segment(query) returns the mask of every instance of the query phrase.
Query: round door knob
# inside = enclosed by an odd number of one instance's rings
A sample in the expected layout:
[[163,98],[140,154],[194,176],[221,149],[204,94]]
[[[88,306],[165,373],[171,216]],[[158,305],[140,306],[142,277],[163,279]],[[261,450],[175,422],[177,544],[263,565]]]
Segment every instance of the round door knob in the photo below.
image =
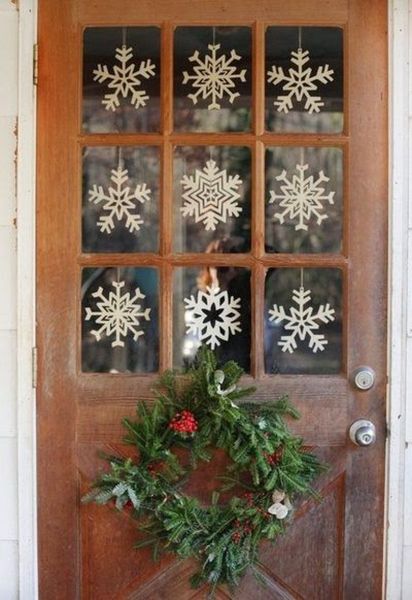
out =
[[369,446],[374,444],[376,440],[376,429],[373,423],[367,420],[362,419],[354,422],[351,426],[349,432],[349,436],[353,443],[359,446]]

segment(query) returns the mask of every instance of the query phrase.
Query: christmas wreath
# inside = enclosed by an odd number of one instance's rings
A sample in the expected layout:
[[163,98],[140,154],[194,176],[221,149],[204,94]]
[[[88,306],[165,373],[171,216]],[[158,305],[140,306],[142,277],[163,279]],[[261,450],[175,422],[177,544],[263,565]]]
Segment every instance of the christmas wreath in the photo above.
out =
[[[195,558],[200,568],[190,581],[194,588],[207,581],[210,585],[212,594],[218,584],[237,585],[247,569],[258,564],[258,551],[261,540],[273,540],[284,531],[293,514],[293,502],[297,496],[316,495],[310,484],[323,467],[316,457],[304,449],[302,440],[291,433],[282,418],[286,415],[299,418],[286,396],[274,402],[256,403],[239,401],[254,392],[253,388],[241,388],[237,385],[243,370],[232,360],[219,369],[215,356],[210,350],[201,349],[196,362],[184,378],[178,378],[174,372],[167,371],[160,378],[153,404],[138,403],[138,420],[123,419],[127,432],[125,441],[137,449],[138,459],[105,456],[111,469],[101,474],[83,501],[101,504],[113,502],[118,510],[128,509],[137,520],[143,538],[135,546],[153,545],[155,558],[161,551],[171,552],[181,558]],[[210,506],[203,506],[196,498],[186,495],[183,488],[188,477],[201,461],[209,461],[214,448],[223,449],[231,460],[220,489],[213,492]],[[234,488],[238,493],[225,503],[219,501],[220,491]],[[187,449],[186,460],[182,460],[179,446]]]

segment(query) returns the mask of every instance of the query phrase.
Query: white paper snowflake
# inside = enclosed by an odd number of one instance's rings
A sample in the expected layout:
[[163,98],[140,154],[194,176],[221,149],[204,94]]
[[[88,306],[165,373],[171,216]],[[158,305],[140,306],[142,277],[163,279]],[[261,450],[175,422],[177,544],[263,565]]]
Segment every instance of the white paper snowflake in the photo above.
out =
[[297,347],[297,338],[302,341],[309,337],[309,348],[315,353],[324,350],[328,342],[324,335],[316,333],[320,326],[318,322],[327,323],[335,320],[335,310],[328,304],[319,306],[315,313],[312,306],[306,306],[311,300],[311,290],[306,290],[302,286],[297,290],[293,290],[292,300],[298,305],[290,308],[290,315],[287,315],[283,306],[274,305],[273,309],[269,310],[269,320],[278,323],[285,321],[285,330],[291,332],[287,335],[282,336],[278,344],[284,352],[288,351],[292,354]]
[[231,335],[241,332],[240,321],[240,298],[229,297],[228,292],[224,290],[220,291],[219,287],[209,287],[204,291],[199,291],[196,297],[193,295],[189,298],[184,299],[186,311],[185,316],[185,320],[188,334],[191,333],[197,336],[200,341],[205,343],[210,346],[212,350],[223,341],[227,341]]
[[316,91],[320,83],[325,84],[333,80],[334,71],[330,68],[328,64],[318,67],[314,74],[311,67],[304,67],[310,60],[308,50],[304,51],[301,47],[296,50],[291,52],[291,61],[296,67],[290,67],[286,75],[282,67],[272,66],[271,70],[267,72],[268,78],[268,82],[277,85],[283,83],[282,89],[286,94],[278,96],[274,103],[278,112],[288,113],[293,107],[293,99],[300,103],[305,98],[304,108],[310,114],[320,112],[320,108],[324,105],[321,96],[315,96],[310,93]]
[[131,233],[139,231],[141,226],[144,222],[140,215],[132,212],[136,209],[136,202],[144,203],[150,199],[151,191],[145,183],[137,185],[133,192],[129,186],[124,186],[128,179],[128,170],[120,167],[112,170],[111,180],[116,187],[109,186],[107,193],[103,187],[95,185],[89,191],[89,201],[97,205],[103,203],[102,209],[108,213],[99,218],[97,225],[102,233],[110,234],[115,228],[115,219],[119,222],[125,219],[125,226]]
[[91,332],[99,342],[104,334],[108,337],[115,335],[115,339],[112,342],[112,347],[124,347],[124,342],[121,338],[127,337],[129,332],[133,334],[133,339],[136,341],[144,332],[138,328],[142,319],[149,321],[151,308],[143,309],[140,300],[144,299],[145,295],[141,293],[139,288],[136,288],[132,297],[129,291],[123,294],[120,292],[125,285],[125,281],[115,282],[111,282],[116,291],[109,291],[108,298],[104,295],[102,287],[99,287],[96,292],[92,293],[92,297],[98,298],[96,311],[87,306],[85,320],[94,319],[96,325],[101,326]]
[[321,184],[328,182],[329,178],[325,175],[323,171],[319,171],[317,180],[311,175],[305,178],[305,172],[308,168],[308,164],[297,164],[296,167],[297,174],[292,175],[292,179],[288,178],[287,171],[283,170],[281,174],[276,177],[275,180],[284,184],[280,186],[281,192],[279,194],[274,191],[270,191],[270,204],[279,201],[279,208],[285,209],[281,212],[277,212],[273,215],[282,224],[288,216],[292,221],[297,220],[295,227],[295,231],[302,230],[308,231],[308,227],[305,222],[315,217],[319,226],[323,220],[328,219],[328,214],[320,214],[324,207],[324,203],[334,204],[334,190],[325,195],[325,189]]
[[243,182],[238,175],[229,175],[225,169],[220,171],[215,161],[209,160],[203,170],[196,169],[193,176],[184,176],[181,182],[185,191],[183,195],[184,205],[180,208],[184,217],[193,216],[196,223],[200,222],[204,224],[206,230],[214,230],[219,222],[226,223],[228,217],[238,217],[242,210],[237,201],[241,197],[237,190]]
[[228,58],[225,54],[217,55],[217,53],[220,48],[220,44],[209,44],[208,47],[210,54],[205,54],[203,61],[199,57],[199,51],[196,50],[188,60],[194,64],[193,68],[194,74],[190,75],[187,71],[183,71],[183,84],[191,83],[196,92],[187,95],[193,102],[193,104],[197,104],[199,96],[204,100],[211,99],[207,110],[220,109],[220,105],[218,101],[222,100],[225,94],[229,97],[229,102],[232,103],[240,94],[234,91],[236,80],[245,82],[246,69],[243,69],[239,72],[234,62],[242,59],[233,48]]
[[155,65],[148,59],[140,62],[139,66],[133,63],[128,64],[133,57],[133,48],[124,46],[116,48],[115,55],[116,60],[119,61],[120,65],[114,65],[112,74],[106,65],[98,64],[97,68],[93,70],[94,80],[101,84],[107,82],[108,89],[115,91],[105,94],[102,104],[109,110],[115,111],[120,104],[120,97],[126,98],[130,94],[130,103],[137,109],[142,106],[145,106],[149,97],[144,90],[139,89],[142,79],[148,79],[155,74]]

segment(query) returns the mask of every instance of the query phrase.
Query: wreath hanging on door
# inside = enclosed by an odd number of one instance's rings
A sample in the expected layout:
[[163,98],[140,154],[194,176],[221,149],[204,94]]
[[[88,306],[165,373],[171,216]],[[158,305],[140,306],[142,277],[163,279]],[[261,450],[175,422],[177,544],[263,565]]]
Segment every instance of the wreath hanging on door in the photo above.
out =
[[[181,558],[195,558],[200,568],[191,579],[192,586],[196,587],[206,582],[211,585],[211,595],[220,583],[235,587],[249,567],[255,572],[260,541],[273,540],[284,531],[293,514],[293,503],[296,496],[316,495],[310,484],[323,467],[315,455],[305,451],[302,439],[292,435],[284,421],[283,416],[299,417],[285,396],[274,402],[259,404],[238,401],[250,395],[255,389],[238,387],[243,370],[232,360],[219,369],[213,352],[202,347],[194,365],[184,378],[177,379],[175,372],[167,371],[160,378],[153,404],[139,403],[137,408],[138,420],[123,419],[128,434],[124,440],[138,450],[138,460],[108,455],[109,470],[99,476],[91,491],[83,498],[83,502],[113,503],[118,510],[129,510],[137,520],[142,537],[135,547],[152,545],[155,559],[161,552],[170,552]],[[184,493],[184,484],[200,462],[211,460],[211,451],[217,448],[223,449],[231,460],[219,490],[213,492],[210,506],[204,506],[195,498]],[[225,503],[219,502],[220,493],[234,487],[237,494]],[[180,447],[186,448],[188,460],[182,461]]]

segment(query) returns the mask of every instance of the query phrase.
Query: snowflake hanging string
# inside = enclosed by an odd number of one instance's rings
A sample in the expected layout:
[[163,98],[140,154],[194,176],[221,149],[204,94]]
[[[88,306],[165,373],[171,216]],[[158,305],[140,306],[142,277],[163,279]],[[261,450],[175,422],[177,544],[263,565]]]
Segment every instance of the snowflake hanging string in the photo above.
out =
[[194,105],[197,104],[199,97],[204,100],[210,100],[207,110],[213,110],[221,108],[220,102],[226,94],[231,104],[240,94],[234,90],[237,81],[246,82],[246,68],[238,71],[235,62],[241,60],[241,56],[239,56],[233,48],[228,58],[225,54],[217,55],[221,44],[209,44],[210,55],[206,53],[202,61],[198,49],[188,60],[194,64],[193,69],[194,74],[190,74],[186,71],[183,72],[183,84],[191,83],[196,92],[188,94]]
[[276,191],[270,191],[270,203],[274,203],[280,200],[279,207],[285,209],[281,212],[276,212],[274,215],[282,225],[288,216],[293,222],[296,218],[295,231],[302,230],[308,231],[308,227],[305,222],[315,217],[319,226],[323,220],[329,218],[327,214],[320,213],[324,208],[324,203],[334,204],[334,198],[335,192],[332,191],[326,194],[325,189],[321,184],[328,182],[329,178],[325,175],[323,171],[319,171],[317,179],[312,175],[305,177],[305,173],[309,167],[308,164],[296,164],[297,176],[295,173],[290,180],[286,170],[276,177],[275,180],[284,184],[280,186],[281,193],[276,193]]
[[102,186],[94,185],[89,192],[89,201],[97,205],[101,203],[103,210],[109,213],[100,217],[97,224],[101,232],[109,234],[115,229],[115,218],[118,222],[125,221],[125,227],[132,233],[139,231],[141,226],[144,222],[141,215],[133,212],[136,208],[136,202],[143,203],[150,200],[151,190],[147,187],[146,183],[140,184],[132,191],[130,187],[125,185],[128,180],[128,169],[123,169],[119,164],[118,168],[112,170],[111,180],[115,187],[109,185],[107,193]]
[[312,71],[312,67],[306,66],[310,60],[309,51],[299,48],[291,53],[291,63],[294,65],[289,68],[286,74],[282,67],[272,66],[267,74],[268,78],[268,82],[276,86],[283,83],[282,87],[284,94],[278,95],[273,105],[277,107],[277,111],[287,113],[293,108],[293,102],[294,98],[298,103],[305,99],[304,109],[311,114],[314,112],[318,113],[324,104],[321,97],[311,94],[318,89],[318,84],[326,84],[332,81],[334,72],[327,64],[323,66],[319,66],[315,72]]
[[184,203],[180,210],[184,217],[193,216],[196,223],[203,223],[206,230],[215,230],[219,222],[227,223],[227,217],[238,217],[242,210],[237,201],[241,197],[237,190],[243,182],[238,175],[229,175],[225,169],[219,170],[215,161],[210,159],[202,170],[196,169],[194,175],[190,176],[185,175],[181,181],[184,190],[183,197]]
[[97,68],[93,70],[94,80],[101,84],[106,82],[109,89],[114,91],[106,93],[102,102],[106,109],[114,112],[120,105],[120,97],[127,98],[130,94],[130,103],[137,109],[146,105],[149,96],[145,90],[139,89],[143,78],[148,79],[155,75],[155,66],[150,59],[142,60],[138,66],[129,62],[133,57],[133,49],[124,45],[116,49],[115,58],[121,64],[113,66],[113,70],[111,73],[106,65],[98,64]]
[[278,343],[283,352],[293,353],[297,347],[297,339],[303,341],[309,337],[309,347],[313,353],[324,350],[328,342],[323,334],[316,333],[320,328],[319,322],[326,324],[335,320],[335,310],[331,308],[329,303],[319,306],[315,313],[313,306],[306,306],[311,300],[311,290],[305,289],[302,285],[298,290],[293,290],[292,299],[297,305],[297,307],[290,307],[290,315],[287,315],[284,307],[274,304],[273,309],[269,310],[269,320],[278,323],[285,321],[285,330],[291,333],[283,335]]
[[144,299],[145,295],[141,293],[140,289],[136,288],[132,297],[130,292],[121,293],[122,288],[125,286],[125,281],[113,282],[112,284],[116,291],[110,291],[107,297],[103,294],[103,288],[99,287],[96,292],[92,293],[92,297],[97,299],[97,309],[86,307],[85,321],[93,319],[100,327],[91,331],[97,341],[101,340],[103,335],[110,337],[114,335],[115,339],[112,342],[112,347],[124,347],[123,339],[131,332],[135,341],[144,333],[139,327],[142,319],[149,321],[151,308],[143,309],[140,301]]
[[185,319],[188,334],[192,333],[198,337],[199,341],[204,343],[210,346],[213,351],[223,341],[228,341],[229,337],[241,331],[240,320],[241,299],[229,295],[227,291],[216,287],[207,287],[206,291],[198,291],[196,298],[194,295],[184,299],[186,311]]

